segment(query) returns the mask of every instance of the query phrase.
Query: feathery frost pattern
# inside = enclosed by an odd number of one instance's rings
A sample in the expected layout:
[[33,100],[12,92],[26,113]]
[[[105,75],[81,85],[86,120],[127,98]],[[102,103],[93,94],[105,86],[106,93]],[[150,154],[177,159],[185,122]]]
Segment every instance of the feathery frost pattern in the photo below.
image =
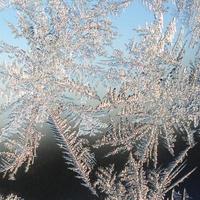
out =
[[164,199],[166,193],[179,184],[185,180],[195,169],[189,172],[172,184],[171,182],[174,180],[183,169],[185,165],[183,161],[189,149],[188,148],[180,154],[166,169],[159,168],[150,170],[147,174],[144,164],[140,161],[138,161],[133,158],[132,154],[130,154],[128,161],[122,172],[118,175],[114,172],[114,166],[109,166],[111,167],[105,169],[101,168],[97,173],[98,178],[95,184],[98,188],[108,196],[106,199],[113,200],[127,200],[131,199],[136,200],[159,200]]
[[[23,0],[0,0],[0,10],[12,9],[15,13],[17,19],[16,23],[6,22],[15,38],[24,40],[24,46],[9,44],[4,41],[0,41],[0,53],[6,60],[0,63],[0,114],[8,114],[8,121],[0,130],[0,172],[6,178],[13,180],[20,167],[25,168],[26,173],[34,161],[42,134],[38,128],[48,121],[51,128],[57,144],[61,149],[68,168],[74,171],[81,184],[88,188],[94,198],[113,200],[185,200],[190,198],[185,189],[178,192],[178,186],[196,170],[194,169],[185,174],[186,158],[187,151],[199,144],[200,117],[200,0],[143,0],[139,2],[153,14],[153,20],[140,27],[135,27],[133,33],[134,37],[130,39],[126,50],[113,49],[112,44],[118,35],[117,29],[113,27],[111,16],[118,15],[131,4],[136,3],[132,0],[76,0],[72,1],[56,0],[37,0],[33,1]],[[105,166],[94,166],[102,162],[95,161],[95,156],[91,149],[100,150],[105,147],[109,147],[104,159],[115,157],[123,154],[127,161],[122,170],[117,170],[115,163]],[[166,148],[174,159],[167,167],[159,168],[159,145]],[[176,148],[177,137],[185,141],[186,149],[177,155]],[[93,136],[98,138],[93,143],[85,137]],[[4,199],[21,199],[12,194]]]
[[83,185],[90,189],[93,194],[97,196],[96,192],[90,182],[90,173],[95,163],[95,159],[93,154],[91,154],[88,148],[84,147],[84,143],[86,143],[87,142],[82,139],[77,137],[77,132],[69,125],[67,120],[63,120],[56,114],[52,114],[50,117],[50,122],[58,144],[59,145],[63,152],[64,158],[66,161],[66,163],[70,165],[70,169],[77,173],[79,175],[75,176],[80,179],[83,183],[81,184]]
[[13,194],[12,194],[8,195],[8,196],[4,198],[4,197],[0,195],[0,200],[23,200],[23,199]]
[[[9,2],[5,1],[1,2],[1,7],[9,7],[15,9],[18,21],[18,24],[13,24],[9,22],[8,25],[16,38],[22,38],[26,40],[27,45],[26,49],[6,43],[3,41],[0,42],[0,52],[9,57],[9,62],[5,63],[1,63],[0,75],[2,86],[0,91],[2,102],[0,108],[1,113],[6,112],[9,108],[12,115],[12,120],[9,124],[1,130],[1,134],[3,143],[9,143],[8,152],[3,153],[1,171],[12,170],[16,171],[21,164],[28,159],[29,164],[35,154],[29,154],[30,150],[25,150],[29,140],[29,135],[33,134],[31,141],[33,143],[40,138],[35,128],[37,124],[46,122],[52,110],[59,107],[73,109],[70,105],[71,100],[68,96],[74,96],[74,101],[78,102],[84,96],[89,99],[99,102],[100,98],[88,81],[88,77],[95,77],[95,67],[92,66],[91,60],[106,53],[105,48],[115,36],[111,22],[108,17],[111,14],[117,14],[120,10],[128,5],[128,1],[95,1],[91,2],[83,1],[76,1],[66,2],[61,0],[39,1],[41,0],[31,1],[10,0]],[[20,144],[11,140],[20,137]],[[83,105],[79,103],[79,114]],[[82,130],[86,124],[82,122]]]

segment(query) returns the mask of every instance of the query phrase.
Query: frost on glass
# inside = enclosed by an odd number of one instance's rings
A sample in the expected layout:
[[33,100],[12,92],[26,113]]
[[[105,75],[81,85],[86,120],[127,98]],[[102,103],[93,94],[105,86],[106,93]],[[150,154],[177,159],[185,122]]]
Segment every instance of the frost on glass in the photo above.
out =
[[[104,55],[106,51],[105,46],[109,45],[115,33],[112,29],[108,15],[115,14],[122,8],[127,6],[128,1],[90,1],[73,1],[65,2],[61,0],[57,1],[1,1],[1,8],[15,8],[18,19],[18,24],[7,23],[16,38],[25,38],[27,45],[27,50],[1,41],[0,46],[0,52],[6,54],[9,60],[5,63],[1,63],[1,80],[2,84],[1,91],[1,97],[4,101],[1,105],[1,112],[5,111],[9,109],[11,114],[9,123],[1,129],[1,142],[6,152],[1,152],[1,171],[15,173],[22,163],[27,162],[27,169],[32,162],[35,155],[35,150],[41,137],[37,130],[36,125],[44,122],[48,120],[49,115],[54,109],[61,108],[67,109],[72,112],[79,113],[84,112],[81,122],[83,127],[85,124],[85,120],[92,117],[90,113],[96,112],[93,109],[87,110],[83,105],[77,106],[74,102],[78,102],[78,99],[83,96],[94,101],[99,102],[100,98],[95,90],[88,81],[88,76],[95,76],[95,67],[92,66],[92,61],[95,57]],[[71,104],[69,95],[74,97],[75,101]],[[93,125],[100,126],[97,118]]]
[[[166,1],[144,1],[154,14],[154,21],[144,27],[135,29],[135,34],[139,39],[133,39],[127,44],[128,50],[126,54],[119,50],[115,50],[112,56],[106,62],[108,66],[123,68],[124,66],[125,71],[119,82],[118,87],[113,86],[99,106],[98,109],[107,109],[111,112],[117,112],[119,118],[117,123],[121,123],[121,120],[128,120],[131,125],[136,127],[131,127],[132,133],[130,136],[130,131],[123,131],[122,135],[124,139],[118,134],[111,132],[106,134],[108,138],[103,138],[104,142],[111,137],[115,140],[110,144],[116,146],[116,140],[118,143],[118,149],[127,149],[127,142],[131,144],[130,137],[137,138],[143,143],[156,162],[158,141],[160,137],[171,154],[174,155],[174,144],[176,140],[177,132],[181,133],[186,139],[188,145],[193,146],[195,142],[194,136],[199,126],[200,87],[199,86],[200,81],[199,77],[200,73],[199,56],[199,44],[195,42],[195,46],[190,46],[193,40],[194,32],[187,29],[194,29],[195,25],[188,22],[187,27],[182,21],[183,14],[189,21],[191,16],[200,14],[194,11],[199,8],[198,3],[193,11],[194,13],[188,16],[183,10],[178,9],[179,1],[174,5],[174,9],[177,10],[176,14],[167,25],[164,26],[164,20],[167,10]],[[112,124],[117,121],[114,115]],[[99,142],[102,146],[103,142]]]
[[23,200],[23,199],[13,194],[11,194],[9,195],[5,197],[4,197],[0,195],[0,200]]
[[[42,135],[37,127],[48,121],[57,142],[63,153],[63,157],[82,185],[86,186],[94,196],[106,199],[138,200],[165,199],[170,192],[171,199],[187,199],[186,189],[182,195],[173,189],[186,179],[195,169],[182,175],[182,171],[186,165],[185,157],[187,153],[196,143],[195,136],[199,133],[200,81],[200,34],[199,30],[200,20],[200,4],[198,0],[142,0],[141,2],[154,16],[154,20],[141,27],[135,28],[125,51],[118,49],[109,49],[112,45],[113,39],[117,37],[117,31],[113,27],[110,16],[118,14],[130,4],[135,2],[130,0],[94,0],[90,1],[82,0],[67,1],[59,0],[30,1],[26,0],[12,0],[8,1],[0,0],[0,9],[14,9],[17,16],[17,24],[7,23],[16,39],[23,38],[26,42],[26,49],[0,41],[0,53],[6,56],[6,61],[0,63],[0,91],[2,102],[0,106],[1,113],[8,112],[9,120],[1,130],[0,135],[0,172],[4,173],[4,177],[14,179],[19,167],[25,163],[25,172],[33,164]],[[99,149],[106,146],[112,147],[111,151],[106,152],[106,157],[117,155],[124,153],[128,155],[126,164],[121,172],[117,173],[114,165],[99,168],[96,172],[96,181],[91,180],[91,175],[95,169],[96,161],[92,149]],[[158,160],[158,145],[163,145],[175,159],[167,168],[160,168]],[[184,138],[187,147],[183,152],[175,153],[175,144],[178,136]],[[97,136],[92,148],[85,136]],[[100,95],[99,88],[107,91],[105,96]],[[170,20],[164,20],[170,12]],[[100,58],[104,59],[98,62]]]
[[[114,199],[122,200],[124,199],[149,200],[153,199],[158,200],[164,199],[166,193],[181,182],[190,175],[193,171],[189,172],[179,179],[174,182],[174,180],[179,173],[183,170],[184,164],[183,160],[188,150],[187,148],[186,150],[180,153],[176,160],[169,164],[169,166],[164,169],[149,169],[148,173],[146,173],[145,167],[142,162],[138,161],[134,159],[132,154],[129,155],[128,161],[121,173],[117,175],[117,174],[114,170],[114,166],[112,165],[105,169],[101,167],[97,173],[98,180],[94,183],[99,189],[107,195],[107,199],[115,200]],[[173,200],[173,195],[171,199]]]

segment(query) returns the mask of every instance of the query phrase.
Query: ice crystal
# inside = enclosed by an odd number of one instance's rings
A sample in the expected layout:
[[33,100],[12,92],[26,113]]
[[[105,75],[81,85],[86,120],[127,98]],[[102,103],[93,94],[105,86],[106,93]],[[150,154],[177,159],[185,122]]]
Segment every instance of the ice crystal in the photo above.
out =
[[[11,109],[12,119],[8,125],[1,130],[1,141],[4,145],[6,152],[1,152],[1,171],[9,171],[15,173],[17,169],[23,162],[27,161],[28,165],[33,162],[34,152],[38,145],[39,136],[36,127],[37,123],[42,123],[48,120],[49,115],[54,108],[62,107],[72,109],[66,96],[74,95],[78,98],[82,96],[99,101],[100,99],[97,93],[87,80],[88,71],[91,75],[92,68],[91,61],[96,57],[105,54],[105,48],[112,40],[115,35],[108,16],[116,13],[128,5],[128,1],[78,1],[66,2],[61,0],[39,1],[28,1],[12,0],[8,2],[3,1],[0,6],[11,7],[16,10],[18,21],[17,25],[10,23],[8,24],[16,38],[24,38],[28,45],[26,49],[3,42],[0,43],[0,52],[9,56],[9,63],[1,63],[1,80],[3,84],[1,87],[1,96],[4,101],[1,107],[1,112]],[[82,126],[85,126],[86,115],[83,115]],[[74,80],[74,77],[79,77],[79,79]],[[93,124],[98,124],[97,119]]]
[[72,130],[74,129],[68,124],[67,120],[63,120],[55,113],[54,112],[51,116],[50,121],[53,130],[58,144],[63,151],[64,157],[66,161],[67,164],[71,165],[70,169],[74,171],[78,174],[77,177],[83,181],[82,185],[84,185],[89,188],[94,195],[97,195],[96,192],[92,186],[90,182],[90,178],[89,176],[92,169],[95,163],[95,159],[93,154],[91,154],[88,148],[84,147],[84,140],[77,137],[77,132]]
[[7,197],[3,198],[4,197],[0,195],[0,200],[23,200],[23,199],[13,194],[8,195]]
[[[125,70],[124,77],[127,73],[127,78],[119,79],[118,84],[118,88],[111,89],[107,94],[99,106],[98,109],[107,109],[111,113],[118,113],[119,117],[127,118],[133,124],[143,125],[145,128],[132,129],[132,134],[136,133],[140,139],[144,134],[144,129],[147,134],[145,137],[149,137],[144,144],[149,144],[151,149],[155,145],[154,152],[158,142],[158,137],[162,136],[169,151],[173,154],[173,148],[176,135],[174,129],[178,127],[185,130],[187,137],[187,141],[192,147],[194,144],[194,135],[190,125],[193,121],[195,128],[199,124],[200,99],[200,82],[199,77],[200,73],[199,56],[199,45],[196,47],[193,46],[191,50],[196,56],[191,58],[189,62],[187,49],[191,46],[188,38],[188,34],[183,33],[188,30],[184,28],[177,29],[180,19],[178,14],[173,17],[166,27],[164,24],[164,16],[166,12],[165,5],[165,1],[145,1],[154,14],[154,22],[141,28],[135,29],[136,34],[140,37],[136,40],[132,39],[128,45],[128,50],[127,54],[121,54],[120,50],[115,50],[112,57],[106,61],[109,67],[120,67],[125,66]],[[198,15],[196,11],[200,6],[196,4],[196,9],[188,8],[194,11],[194,15]],[[128,139],[129,133],[125,131],[123,137]],[[110,114],[114,122],[115,120],[115,115]],[[117,76],[120,76],[119,72],[116,70]],[[181,15],[182,11],[176,11]],[[123,141],[121,137],[118,141]],[[190,33],[190,39],[193,37]],[[117,141],[114,139],[113,144]],[[197,40],[198,36],[194,36]]]
[[147,171],[143,168],[145,167],[143,163],[134,159],[131,153],[128,160],[128,161],[121,173],[117,175],[114,171],[114,166],[110,166],[106,169],[100,168],[97,174],[97,180],[95,184],[100,191],[106,194],[107,198],[105,199],[116,200],[114,199],[125,200],[131,199],[136,200],[152,200],[150,199],[159,200],[164,199],[165,195],[173,188],[180,183],[191,174],[194,170],[191,171],[178,180],[172,184],[172,182],[183,169],[184,165],[183,161],[186,154],[189,149],[188,148],[180,154],[169,166],[164,169],[159,169],[159,168]]
[[[38,126],[48,120],[58,145],[62,150],[64,159],[81,183],[97,196],[105,195],[105,199],[126,200],[162,200],[172,191],[171,199],[179,197],[172,190],[195,170],[193,170],[176,180],[185,165],[184,159],[188,150],[195,145],[195,134],[199,131],[200,101],[200,33],[199,29],[200,21],[200,4],[198,0],[140,0],[154,15],[154,20],[142,27],[134,29],[134,35],[138,39],[130,38],[126,53],[116,48],[110,57],[108,50],[117,34],[112,27],[111,15],[116,15],[124,8],[128,6],[131,0],[76,0],[72,1],[54,0],[37,1],[19,0],[0,0],[0,9],[12,8],[17,16],[17,24],[7,23],[15,38],[23,38],[27,43],[25,48],[0,41],[0,53],[6,56],[8,62],[0,64],[0,93],[3,100],[0,106],[1,113],[8,112],[9,119],[6,125],[1,129],[0,138],[0,171],[13,180],[20,166],[25,166],[27,171],[33,162],[42,135],[38,130]],[[94,184],[90,177],[95,163],[94,155],[90,150],[88,141],[81,135],[98,135],[98,139],[92,147],[98,148],[107,145],[113,148],[107,153],[107,157],[126,152],[129,156],[127,163],[122,171],[118,173],[113,164],[106,168],[100,167],[96,173],[97,179]],[[188,147],[167,167],[162,169],[158,167],[158,152],[159,140],[173,156],[177,133],[186,140]],[[103,98],[98,94],[97,85],[101,80],[105,80],[100,87],[106,87],[107,93]],[[165,21],[166,16],[169,12],[168,4],[173,2],[173,12],[169,21]],[[100,64],[96,62],[101,56],[105,58]],[[187,60],[192,51],[193,56]],[[186,199],[185,191],[182,196]]]

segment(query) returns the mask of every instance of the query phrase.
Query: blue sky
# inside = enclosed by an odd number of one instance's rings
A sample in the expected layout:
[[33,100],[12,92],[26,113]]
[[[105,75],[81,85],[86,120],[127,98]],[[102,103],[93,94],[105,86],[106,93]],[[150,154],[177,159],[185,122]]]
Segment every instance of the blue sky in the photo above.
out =
[[118,16],[116,16],[112,17],[113,24],[118,28],[119,36],[115,42],[114,41],[114,46],[117,48],[124,48],[124,44],[126,43],[132,38],[133,34],[133,29],[139,27],[137,26],[141,26],[145,25],[146,22],[152,22],[154,18],[152,13],[140,3],[137,1],[136,1],[130,5],[127,9],[123,10],[121,14]]
[[[112,16],[111,18],[113,22],[114,26],[116,26],[117,27],[119,32],[119,36],[114,45],[117,48],[123,48],[125,43],[132,37],[133,33],[133,28],[137,28],[139,25],[141,26],[145,24],[147,22],[149,22],[153,20],[153,16],[151,12],[147,9],[138,1],[134,1],[134,3],[133,3],[118,16]],[[16,45],[24,48],[26,45],[25,40],[21,39],[15,39],[7,25],[7,22],[16,23],[17,21],[15,12],[11,9],[7,9],[2,12],[0,12],[0,40],[2,40],[8,43]]]
[[[113,43],[113,47],[116,48],[125,50],[125,43],[128,43],[131,38],[132,38],[134,33],[133,29],[138,27],[139,26],[143,26],[147,21],[147,23],[152,22],[154,18],[152,13],[143,5],[142,6],[141,1],[137,0],[135,0],[128,8],[123,10],[121,14],[118,16],[112,16],[111,18],[113,22],[113,25],[118,28],[118,32],[119,34],[117,38]],[[15,39],[7,25],[7,22],[10,22],[14,24],[18,21],[17,20],[15,12],[11,9],[7,9],[1,12],[0,13],[0,41],[4,41],[7,43],[19,46],[22,48],[26,48],[26,41],[23,39]],[[168,24],[171,18],[171,17],[170,13],[165,16],[164,15],[164,20],[165,24]],[[4,55],[0,55],[0,60],[2,60],[6,57]],[[170,12],[174,11],[173,10],[172,5],[169,5],[170,9]]]
[[16,45],[21,47],[25,47],[26,45],[25,40],[21,39],[15,39],[12,34],[9,28],[8,27],[7,22],[10,22],[14,24],[18,21],[17,20],[16,13],[11,9],[7,9],[5,10],[0,12],[0,38],[1,42],[2,40],[10,44]]

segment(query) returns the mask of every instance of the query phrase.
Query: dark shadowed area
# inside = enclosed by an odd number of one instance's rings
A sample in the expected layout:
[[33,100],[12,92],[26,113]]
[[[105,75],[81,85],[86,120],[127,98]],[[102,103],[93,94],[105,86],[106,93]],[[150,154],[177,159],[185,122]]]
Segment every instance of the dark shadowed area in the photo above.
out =
[[35,163],[25,175],[23,169],[18,171],[16,181],[4,181],[3,182],[1,178],[0,189],[0,193],[4,194],[8,194],[12,192],[22,197],[26,200],[91,200],[95,199],[85,187],[80,185],[79,180],[73,177],[75,174],[71,171],[67,169],[64,159],[62,159],[62,153],[55,143],[53,138],[43,138],[40,146],[38,149],[38,155],[36,159],[35,158]]
[[[17,174],[17,178],[15,181],[3,179],[0,183],[0,193],[6,195],[12,192],[13,193],[18,195],[26,200],[96,200],[97,198],[91,195],[89,190],[80,184],[79,180],[74,177],[75,173],[67,169],[67,165],[62,157],[62,153],[58,146],[57,146],[53,137],[48,136],[43,138],[40,146],[38,149],[38,155],[35,160],[35,164],[30,168],[29,172],[25,174],[21,168]],[[189,153],[188,160],[188,164],[185,170],[186,172],[197,166],[198,168],[184,183],[180,185],[180,188],[186,187],[187,191],[191,196],[195,200],[199,200],[200,198],[200,145],[196,145]],[[97,165],[105,166],[111,163],[116,163],[116,168],[121,169],[126,161],[127,154],[123,154],[117,157],[117,156],[101,160],[104,154],[105,149],[100,149],[100,151],[96,152],[97,161]],[[165,150],[166,149],[160,149],[160,162],[166,164],[171,158]]]

